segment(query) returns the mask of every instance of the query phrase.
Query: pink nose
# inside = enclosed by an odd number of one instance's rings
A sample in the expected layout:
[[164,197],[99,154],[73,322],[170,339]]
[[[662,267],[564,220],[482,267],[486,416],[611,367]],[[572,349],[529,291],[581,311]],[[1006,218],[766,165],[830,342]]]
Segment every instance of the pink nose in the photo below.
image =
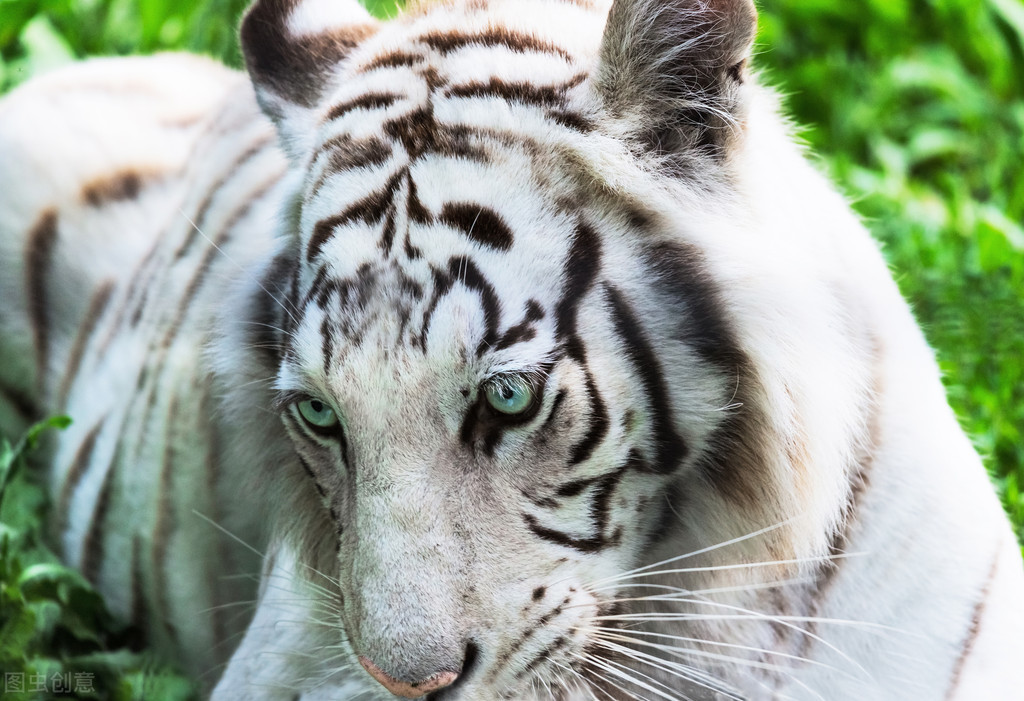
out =
[[417,698],[450,685],[457,679],[458,674],[450,671],[444,671],[436,673],[421,681],[411,682],[396,680],[367,658],[359,655],[359,662],[373,678],[393,694],[406,698]]

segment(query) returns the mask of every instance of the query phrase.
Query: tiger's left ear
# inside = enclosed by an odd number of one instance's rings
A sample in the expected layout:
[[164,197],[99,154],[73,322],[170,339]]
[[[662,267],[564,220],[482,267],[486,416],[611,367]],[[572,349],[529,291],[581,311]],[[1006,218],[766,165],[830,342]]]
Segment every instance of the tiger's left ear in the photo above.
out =
[[729,142],[738,133],[743,119],[742,89],[747,77],[747,63],[756,29],[757,15],[752,0],[614,0],[603,37],[595,87],[611,117],[621,119],[640,146],[667,158],[667,163],[684,165],[693,156],[720,158],[728,151]]
[[286,151],[294,158],[303,154],[313,138],[316,127],[315,108],[327,89],[333,84],[336,68],[359,44],[377,31],[379,24],[357,0],[256,0],[244,16],[241,26],[240,39],[246,65],[262,109],[276,124]]

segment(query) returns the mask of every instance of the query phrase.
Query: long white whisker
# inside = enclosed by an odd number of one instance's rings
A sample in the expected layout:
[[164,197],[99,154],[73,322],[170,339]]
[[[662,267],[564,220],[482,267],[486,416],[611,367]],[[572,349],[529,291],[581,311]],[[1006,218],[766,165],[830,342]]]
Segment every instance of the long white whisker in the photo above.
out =
[[794,517],[779,523],[739,537],[687,553],[633,569],[605,579],[595,581],[591,584],[601,584],[627,576],[642,572],[693,557],[751,539],[782,528],[792,523],[800,517]]
[[294,324],[298,323],[295,317],[285,304],[277,297],[271,293],[266,288],[256,277],[251,275],[248,271],[223,250],[216,242],[207,235],[201,229],[183,209],[179,208],[179,212],[189,223],[195,230],[227,260],[239,270],[250,275],[251,280],[279,306],[289,317]]

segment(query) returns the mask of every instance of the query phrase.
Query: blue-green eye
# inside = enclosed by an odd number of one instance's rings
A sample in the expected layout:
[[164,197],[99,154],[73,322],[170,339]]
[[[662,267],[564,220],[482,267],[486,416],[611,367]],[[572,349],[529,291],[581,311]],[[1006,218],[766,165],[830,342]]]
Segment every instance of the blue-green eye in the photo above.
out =
[[532,407],[535,399],[533,387],[525,378],[513,375],[493,378],[484,385],[484,395],[491,408],[500,413],[508,415],[515,415],[522,414]]
[[310,399],[298,402],[297,407],[302,418],[315,427],[324,428],[329,428],[338,424],[338,418],[334,410],[321,401],[316,399]]

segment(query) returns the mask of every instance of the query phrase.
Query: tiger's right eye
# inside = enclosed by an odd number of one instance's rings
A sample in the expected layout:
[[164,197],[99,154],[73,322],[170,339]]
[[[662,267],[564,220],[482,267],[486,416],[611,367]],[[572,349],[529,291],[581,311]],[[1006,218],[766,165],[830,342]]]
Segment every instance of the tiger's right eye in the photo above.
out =
[[306,422],[317,428],[330,428],[335,426],[340,422],[335,411],[322,401],[317,399],[307,399],[297,403],[297,408],[299,413]]
[[501,414],[513,416],[522,414],[532,407],[535,397],[534,389],[525,378],[517,376],[493,378],[484,385],[484,395],[490,407]]

